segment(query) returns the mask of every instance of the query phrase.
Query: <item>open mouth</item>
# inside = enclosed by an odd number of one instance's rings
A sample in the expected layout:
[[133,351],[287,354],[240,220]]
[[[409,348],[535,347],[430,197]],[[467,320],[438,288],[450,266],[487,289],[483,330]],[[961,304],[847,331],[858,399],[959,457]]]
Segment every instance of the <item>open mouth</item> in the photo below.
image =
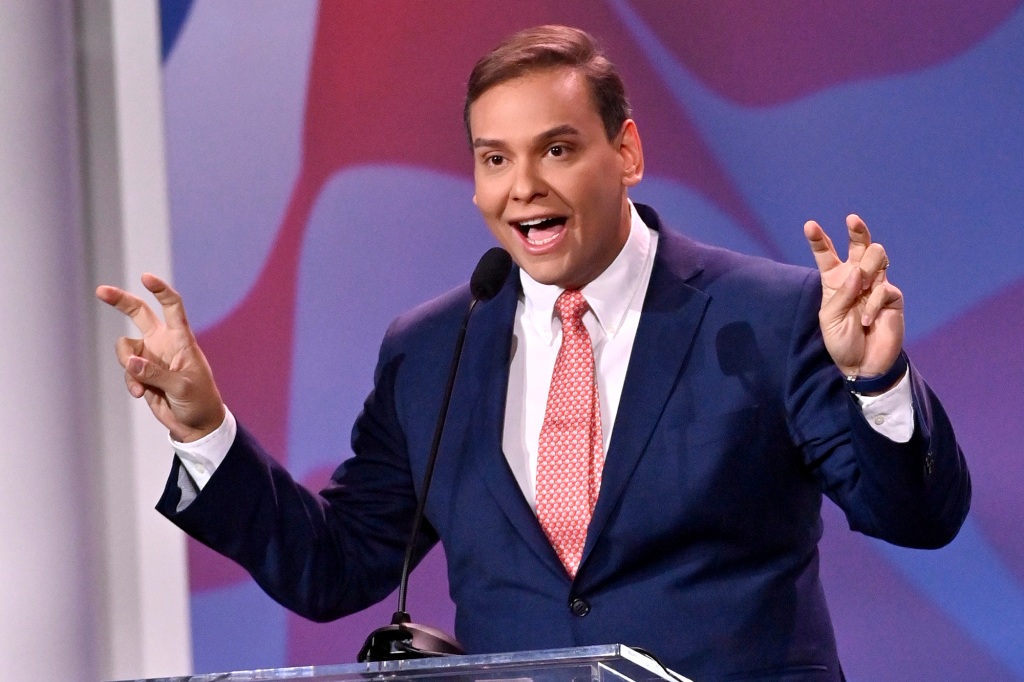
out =
[[563,216],[553,216],[555,217],[540,218],[517,222],[511,224],[521,233],[528,243],[535,246],[541,246],[556,239],[561,233],[567,222],[567,217]]

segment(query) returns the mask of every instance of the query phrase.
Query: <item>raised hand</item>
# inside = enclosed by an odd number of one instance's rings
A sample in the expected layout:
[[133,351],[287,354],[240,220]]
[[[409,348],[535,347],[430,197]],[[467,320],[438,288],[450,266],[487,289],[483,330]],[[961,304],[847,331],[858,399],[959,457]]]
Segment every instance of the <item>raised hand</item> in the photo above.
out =
[[846,219],[849,236],[849,253],[845,262],[840,259],[831,240],[816,221],[807,221],[803,231],[809,243],[821,276],[823,296],[819,319],[826,347],[832,358],[844,375],[868,377],[884,374],[893,366],[902,348],[905,326],[903,313],[904,301],[901,291],[887,280],[888,258],[881,244],[873,243],[867,227],[859,217],[851,214]]
[[172,438],[183,443],[197,440],[219,427],[225,417],[225,409],[209,366],[189,327],[181,296],[160,278],[148,273],[142,276],[142,283],[155,297],[162,307],[163,320],[141,299],[117,287],[101,286],[96,289],[96,297],[128,316],[141,334],[142,338],[121,337],[116,344],[117,359],[125,369],[125,380],[129,393],[135,398],[144,398],[157,419],[169,429]]

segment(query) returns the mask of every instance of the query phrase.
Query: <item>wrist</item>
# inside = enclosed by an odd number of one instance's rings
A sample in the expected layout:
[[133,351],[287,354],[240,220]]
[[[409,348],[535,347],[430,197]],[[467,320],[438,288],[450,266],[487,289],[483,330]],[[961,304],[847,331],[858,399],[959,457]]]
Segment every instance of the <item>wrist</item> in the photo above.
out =
[[909,364],[905,351],[901,350],[894,363],[884,374],[872,376],[863,376],[855,374],[846,375],[846,387],[853,393],[861,395],[879,395],[889,390],[897,384],[907,371]]
[[222,426],[226,418],[227,414],[226,408],[223,403],[220,403],[217,410],[211,414],[209,418],[193,426],[188,426],[182,425],[177,429],[170,429],[170,436],[173,441],[184,444],[196,442],[205,438]]

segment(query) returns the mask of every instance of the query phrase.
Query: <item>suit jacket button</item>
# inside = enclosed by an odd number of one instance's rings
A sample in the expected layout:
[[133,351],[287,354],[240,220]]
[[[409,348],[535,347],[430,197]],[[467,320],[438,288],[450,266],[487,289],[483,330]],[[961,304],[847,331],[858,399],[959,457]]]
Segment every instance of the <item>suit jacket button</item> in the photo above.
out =
[[590,611],[590,606],[587,601],[580,598],[575,598],[570,603],[570,609],[573,614],[578,617],[585,617]]

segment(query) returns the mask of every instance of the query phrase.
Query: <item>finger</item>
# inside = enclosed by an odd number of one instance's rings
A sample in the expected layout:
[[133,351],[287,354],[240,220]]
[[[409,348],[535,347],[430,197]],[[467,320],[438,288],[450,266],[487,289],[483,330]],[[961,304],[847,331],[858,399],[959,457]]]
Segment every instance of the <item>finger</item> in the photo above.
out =
[[156,298],[162,307],[165,321],[169,328],[188,329],[188,324],[183,302],[179,293],[163,280],[150,273],[144,273],[142,277],[142,283]]
[[157,364],[137,355],[132,355],[125,364],[126,372],[130,378],[147,388],[155,388],[166,394],[175,395],[180,389],[183,380],[173,372],[166,370]]
[[849,237],[849,248],[848,259],[854,263],[859,263],[862,259],[867,248],[871,243],[871,235],[866,225],[860,217],[854,214],[849,214],[846,220]]
[[819,271],[824,273],[841,264],[840,260],[831,240],[817,222],[812,220],[805,223],[804,228],[804,233],[810,247]]
[[124,375],[125,383],[130,395],[135,398],[140,398],[146,393],[146,389],[144,385],[139,383],[127,370]]
[[874,288],[865,303],[860,324],[866,327],[871,326],[877,318],[881,311],[887,309],[903,310],[903,300],[902,293],[896,286],[886,283]]
[[886,274],[885,270],[888,265],[888,259],[884,249],[880,243],[872,243],[865,250],[859,266],[864,275],[863,284],[865,289],[873,284],[879,284],[885,281]]
[[118,360],[122,367],[126,367],[129,359],[133,356],[141,355],[144,349],[144,342],[140,339],[135,339],[128,337],[120,337],[115,344],[115,350]]
[[130,318],[135,327],[141,332],[145,334],[161,324],[160,320],[146,303],[134,295],[116,287],[104,285],[96,289],[96,297],[111,306]]
[[108,285],[100,285],[95,291],[96,297],[103,302],[113,306],[117,297],[121,295],[123,291],[116,287]]

